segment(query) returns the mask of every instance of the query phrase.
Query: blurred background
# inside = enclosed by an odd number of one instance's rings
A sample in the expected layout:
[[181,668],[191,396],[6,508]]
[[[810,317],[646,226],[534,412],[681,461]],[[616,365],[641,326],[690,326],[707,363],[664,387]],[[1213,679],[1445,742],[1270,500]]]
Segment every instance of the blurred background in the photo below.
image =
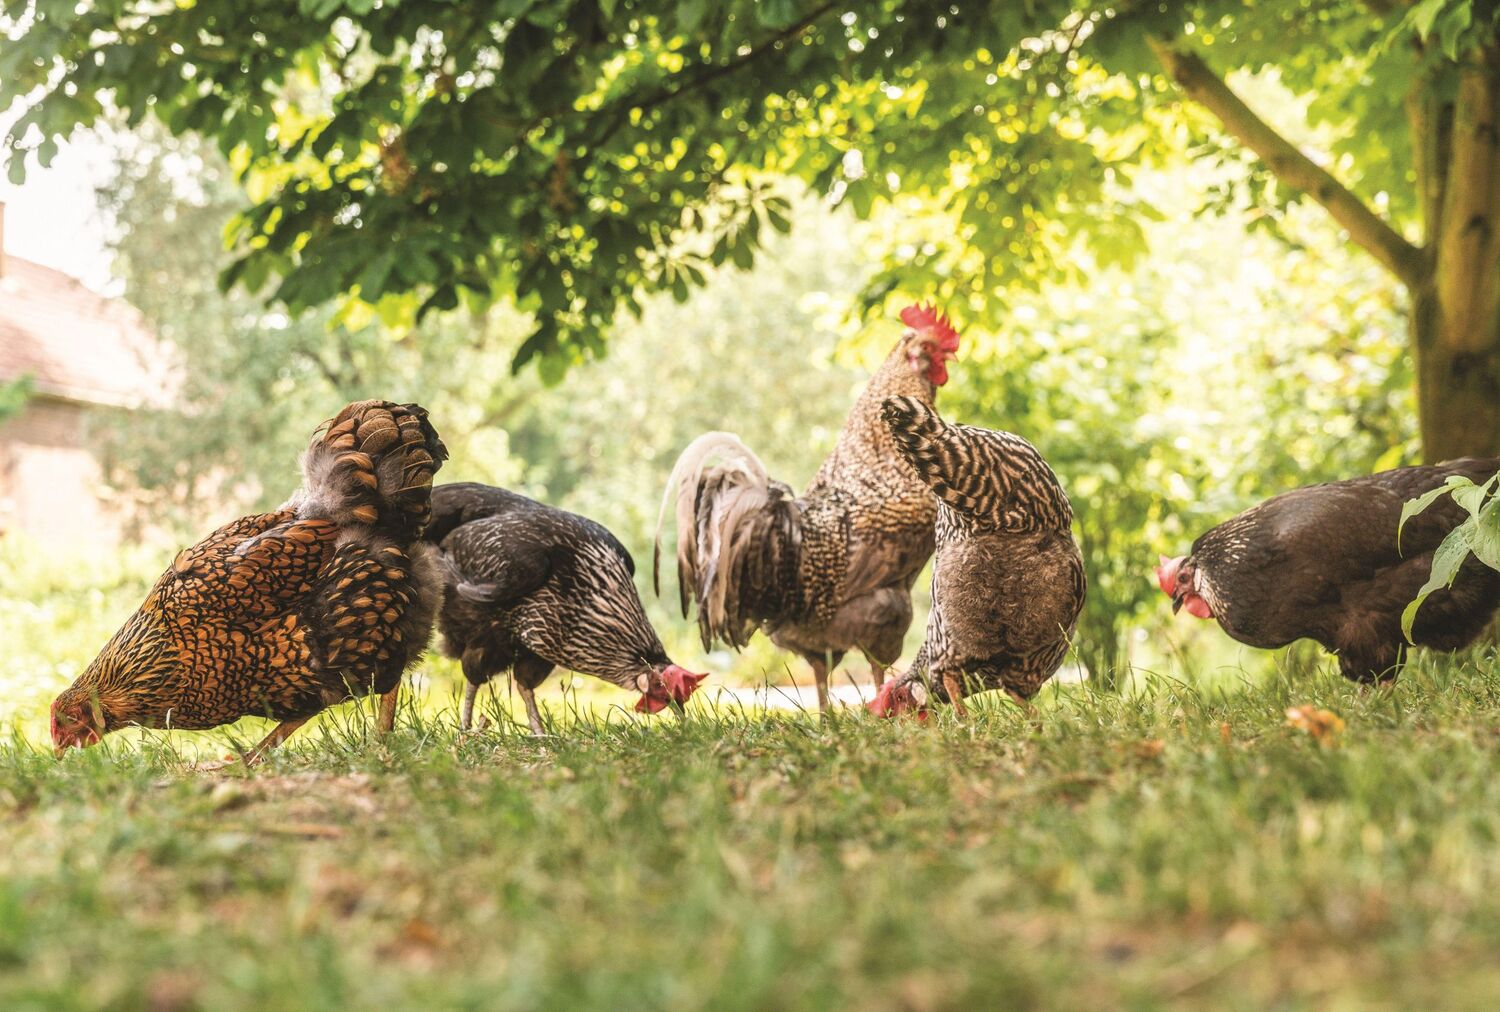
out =
[[[857,301],[893,243],[935,211],[915,198],[881,205],[863,219],[790,181],[783,185],[797,227],[769,240],[749,271],[725,262],[699,288],[649,297],[639,318],[622,315],[605,358],[574,366],[558,386],[510,363],[532,320],[510,305],[433,314],[415,328],[390,326],[366,306],[288,315],[237,289],[221,292],[226,227],[246,200],[215,148],[144,126],[82,135],[21,186],[2,188],[5,256],[0,263],[0,639],[5,643],[0,722],[32,723],[131,610],[181,542],[240,512],[281,502],[297,484],[297,456],[311,430],[346,400],[373,395],[428,404],[453,456],[439,479],[493,482],[601,520],[636,554],[640,589],[673,656],[740,686],[809,677],[761,638],[745,654],[705,653],[676,608],[675,572],[664,573],[663,599],[650,592],[651,537],[670,464],[694,435],[717,427],[737,433],[795,488],[809,481],[863,383],[899,333],[896,322],[863,314]],[[1023,434],[1043,451],[1071,493],[1091,591],[1077,637],[1073,676],[1124,688],[1141,672],[1237,683],[1289,660],[1237,647],[1210,625],[1175,620],[1151,578],[1157,552],[1182,553],[1199,530],[1288,487],[1418,460],[1413,386],[1400,288],[1365,255],[1346,244],[1321,209],[1290,204],[1271,222],[1245,193],[1246,165],[1185,148],[1136,173],[1133,191],[1160,211],[1139,239],[1149,254],[1093,265],[1085,280],[1046,283],[1006,304],[998,328],[963,327],[963,349],[939,402],[948,417]],[[1272,118],[1298,121],[1297,101],[1268,74],[1237,81]],[[425,665],[440,705],[451,705],[457,671],[436,657]],[[919,646],[926,599],[924,578],[906,657]],[[1295,138],[1316,151],[1318,135]]]

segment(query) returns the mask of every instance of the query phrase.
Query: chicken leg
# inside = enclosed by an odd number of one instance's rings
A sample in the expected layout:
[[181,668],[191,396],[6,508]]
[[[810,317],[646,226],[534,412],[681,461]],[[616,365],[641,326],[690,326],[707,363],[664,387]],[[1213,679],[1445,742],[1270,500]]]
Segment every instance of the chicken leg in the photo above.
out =
[[394,728],[399,692],[399,684],[381,696],[380,705],[377,720],[377,732],[382,735],[389,734]]
[[810,660],[814,678],[818,705],[820,714],[826,715],[829,708],[828,673],[828,664],[825,659],[819,658]]
[[515,684],[522,697],[527,713],[529,724],[533,735],[539,737],[546,737],[546,731],[535,699],[534,690],[518,680]]
[[963,690],[960,676],[945,673],[942,680],[955,714],[961,717],[966,716],[966,710],[963,700]]
[[[261,763],[270,751],[284,742],[312,718],[302,718],[280,722],[275,728],[253,748],[243,756],[244,768],[251,768]],[[238,760],[230,759],[225,761],[212,763],[196,767],[197,772],[215,772],[234,764]]]
[[479,686],[472,682],[466,682],[464,695],[461,706],[459,728],[462,733],[470,730],[472,726],[474,708]]

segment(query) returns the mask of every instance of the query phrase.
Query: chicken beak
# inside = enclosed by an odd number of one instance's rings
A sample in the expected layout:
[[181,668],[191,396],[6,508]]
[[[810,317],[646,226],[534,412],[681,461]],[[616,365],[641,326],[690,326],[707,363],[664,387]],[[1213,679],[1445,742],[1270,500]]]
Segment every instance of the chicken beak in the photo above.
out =
[[1178,596],[1173,598],[1172,603],[1172,612],[1175,617],[1183,606],[1183,597]]

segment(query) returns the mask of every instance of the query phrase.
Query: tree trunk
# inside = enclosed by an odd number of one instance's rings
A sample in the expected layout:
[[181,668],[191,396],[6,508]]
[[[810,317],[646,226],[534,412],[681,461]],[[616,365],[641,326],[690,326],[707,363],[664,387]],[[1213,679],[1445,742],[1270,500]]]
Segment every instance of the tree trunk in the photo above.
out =
[[1434,285],[1412,294],[1411,335],[1416,368],[1420,429],[1424,458],[1429,464],[1465,456],[1500,456],[1500,334],[1487,335],[1491,340],[1474,341],[1472,334],[1458,335],[1445,333]]

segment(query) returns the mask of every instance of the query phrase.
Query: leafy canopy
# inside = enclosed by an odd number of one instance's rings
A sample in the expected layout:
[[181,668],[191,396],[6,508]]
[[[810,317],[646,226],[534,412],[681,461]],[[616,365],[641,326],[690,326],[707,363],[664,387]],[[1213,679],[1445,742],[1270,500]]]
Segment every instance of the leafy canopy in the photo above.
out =
[[[940,296],[983,325],[1000,318],[1010,291],[1136,259],[1144,251],[1141,224],[1156,212],[1128,191],[1133,169],[1189,142],[1215,158],[1239,157],[1175,102],[1147,43],[1153,35],[1181,37],[1223,71],[1274,66],[1291,89],[1311,96],[1310,118],[1329,126],[1342,178],[1406,223],[1414,205],[1401,102],[1422,70],[1405,39],[1438,36],[1429,61],[1442,64],[1480,30],[1473,0],[1427,0],[1409,9],[1349,0],[1108,6],[1047,0],[1022,4],[886,0],[857,4],[824,0],[508,0],[486,5],[434,0],[206,0],[170,5],[140,0],[4,0],[11,41],[0,50],[0,101],[29,104],[9,134],[11,178],[22,177],[29,152],[46,165],[59,138],[118,107],[132,123],[153,115],[175,132],[209,135],[237,169],[254,202],[228,232],[237,257],[224,280],[273,291],[294,312],[347,297],[377,305],[387,321],[510,297],[537,317],[517,364],[545,352],[553,370],[599,350],[619,306],[640,313],[644,293],[667,289],[681,301],[714,264],[751,265],[767,231],[792,227],[778,180],[793,176],[868,216],[877,205],[911,199],[942,213],[913,216],[866,295],[870,305],[893,293]],[[1274,216],[1289,198],[1261,171],[1242,184]]]

